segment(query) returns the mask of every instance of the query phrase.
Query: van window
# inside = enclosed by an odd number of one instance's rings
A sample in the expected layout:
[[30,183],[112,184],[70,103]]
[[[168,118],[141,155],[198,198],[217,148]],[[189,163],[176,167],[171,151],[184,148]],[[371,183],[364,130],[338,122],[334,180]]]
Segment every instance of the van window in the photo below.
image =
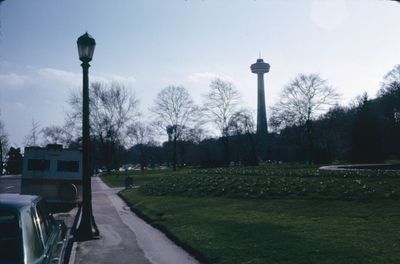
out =
[[79,172],[79,161],[72,161],[58,160],[57,165],[57,171],[74,172]]
[[19,225],[18,216],[14,213],[6,211],[0,211],[0,263],[20,263],[21,254],[22,250],[20,248],[19,237]]
[[50,160],[36,159],[29,159],[28,162],[28,170],[33,171],[48,171],[50,167]]

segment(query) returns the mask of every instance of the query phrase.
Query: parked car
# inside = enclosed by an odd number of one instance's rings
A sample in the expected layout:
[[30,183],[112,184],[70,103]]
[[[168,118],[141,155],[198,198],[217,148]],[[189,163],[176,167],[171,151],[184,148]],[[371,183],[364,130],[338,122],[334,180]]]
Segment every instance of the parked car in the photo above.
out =
[[45,200],[38,196],[31,195],[9,194],[0,194],[0,263],[9,264],[24,264],[63,263],[64,254],[66,246],[66,227],[63,221],[54,219],[52,215],[48,212]]

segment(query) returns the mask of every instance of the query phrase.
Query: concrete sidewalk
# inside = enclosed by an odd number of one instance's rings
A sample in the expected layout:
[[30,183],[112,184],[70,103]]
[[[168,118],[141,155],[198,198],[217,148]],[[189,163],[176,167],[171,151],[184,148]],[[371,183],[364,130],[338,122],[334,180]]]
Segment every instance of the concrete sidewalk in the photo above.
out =
[[119,198],[117,194],[120,188],[110,188],[103,183],[100,178],[94,177],[92,180],[92,196],[94,216],[100,232],[101,239],[83,242],[75,242],[73,248],[71,256],[70,263],[80,264],[87,263],[111,263],[115,264],[120,263],[139,263],[147,264],[151,263],[176,264],[182,264],[199,263],[186,252],[177,246],[162,233],[155,229],[131,212],[130,208]]

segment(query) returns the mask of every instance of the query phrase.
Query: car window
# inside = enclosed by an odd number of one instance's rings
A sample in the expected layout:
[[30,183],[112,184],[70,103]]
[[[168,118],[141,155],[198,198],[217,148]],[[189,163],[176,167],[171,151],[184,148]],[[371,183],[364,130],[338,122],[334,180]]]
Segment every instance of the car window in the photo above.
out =
[[50,211],[49,209],[46,201],[42,199],[38,203],[38,205],[42,214],[45,219],[47,219],[47,223],[49,224],[53,219],[54,218],[50,215]]
[[40,230],[38,218],[36,212],[35,212],[32,207],[31,210],[27,211],[28,215],[27,216],[29,215],[32,221],[32,225],[28,224],[25,226],[26,230],[26,236],[29,241],[30,241],[29,246],[32,250],[28,250],[29,254],[34,258],[40,257],[43,252],[44,246],[42,239],[41,231]]
[[0,263],[19,263],[21,258],[21,254],[22,250],[20,248],[20,236],[18,215],[12,212],[6,211],[0,211]]
[[37,224],[38,224],[41,231],[43,241],[45,244],[49,235],[49,217],[48,213],[44,209],[40,203],[39,202],[36,206],[37,218]]

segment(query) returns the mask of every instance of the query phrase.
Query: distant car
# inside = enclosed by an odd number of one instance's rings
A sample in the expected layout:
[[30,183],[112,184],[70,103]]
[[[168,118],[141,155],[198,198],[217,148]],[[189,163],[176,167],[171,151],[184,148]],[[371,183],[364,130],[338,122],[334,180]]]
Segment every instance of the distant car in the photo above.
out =
[[24,264],[63,263],[64,254],[66,246],[66,227],[63,221],[54,219],[49,213],[45,202],[40,196],[13,194],[0,194],[0,263],[5,264]]

